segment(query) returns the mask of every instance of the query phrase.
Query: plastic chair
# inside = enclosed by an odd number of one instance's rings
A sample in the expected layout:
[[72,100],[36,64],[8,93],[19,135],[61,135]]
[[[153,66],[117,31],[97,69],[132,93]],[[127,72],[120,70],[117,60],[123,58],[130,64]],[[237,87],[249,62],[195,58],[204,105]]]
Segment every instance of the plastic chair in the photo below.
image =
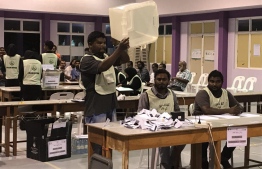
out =
[[[238,91],[246,92],[253,91],[254,91],[254,83],[257,82],[257,78],[255,77],[250,77],[246,79],[244,86],[242,89],[238,89]],[[248,85],[249,83],[249,87],[248,89]]]
[[190,116],[193,116],[194,107],[194,103],[192,103],[191,105],[190,103],[189,110]]
[[88,168],[91,169],[113,169],[113,165],[112,160],[109,159],[97,154],[93,154],[91,157],[90,163]]
[[[242,89],[242,82],[246,81],[245,80],[245,77],[243,76],[239,76],[235,77],[235,79],[233,81],[232,86],[227,88],[227,90],[238,91],[240,89]],[[236,87],[236,83],[238,82],[238,84]]]
[[[74,94],[71,92],[58,92],[56,93],[55,93],[50,96],[50,100],[67,100],[72,99],[74,98]],[[67,113],[66,114],[65,112],[64,117],[66,117],[70,119],[70,117],[71,113],[69,112]],[[56,112],[56,117],[59,118],[60,116],[60,112]]]
[[197,93],[199,90],[199,89],[204,87],[207,86],[207,82],[208,74],[206,73],[202,73],[204,74],[200,74],[202,75],[200,76],[197,84],[193,84],[191,85],[195,90]]
[[78,99],[81,100],[85,98],[86,93],[84,92],[78,92],[74,97],[74,99]]
[[50,100],[64,100],[73,99],[74,97],[74,93],[70,92],[58,92],[56,93],[55,93],[50,96]]
[[187,85],[184,91],[184,92],[188,92],[188,91],[192,92],[192,84],[196,75],[196,73],[195,72],[191,72],[191,76],[192,75],[190,80]]

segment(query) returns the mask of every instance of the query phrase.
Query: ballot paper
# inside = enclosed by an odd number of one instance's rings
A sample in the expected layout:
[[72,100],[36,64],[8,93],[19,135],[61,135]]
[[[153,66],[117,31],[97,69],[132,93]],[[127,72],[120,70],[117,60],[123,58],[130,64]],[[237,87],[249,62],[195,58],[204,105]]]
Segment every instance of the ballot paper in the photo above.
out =
[[144,130],[156,131],[158,130],[169,129],[173,127],[177,128],[181,127],[183,123],[181,123],[177,118],[174,122],[172,118],[172,117],[169,113],[165,112],[160,114],[155,109],[151,110],[144,109],[139,112],[138,112],[136,116],[132,118],[131,117],[125,118],[125,120],[121,122],[121,124],[128,128],[133,128],[131,129],[140,128]]

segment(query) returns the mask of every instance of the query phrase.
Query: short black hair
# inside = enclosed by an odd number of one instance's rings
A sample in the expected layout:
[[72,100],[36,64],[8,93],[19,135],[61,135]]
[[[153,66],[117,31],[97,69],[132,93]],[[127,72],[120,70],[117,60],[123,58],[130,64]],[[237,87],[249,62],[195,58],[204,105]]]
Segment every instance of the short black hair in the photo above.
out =
[[89,51],[89,48],[88,47],[83,50],[85,51]]
[[219,77],[223,83],[223,76],[221,72],[217,70],[214,70],[211,72],[210,73],[208,76],[208,81],[209,81],[211,77]]
[[158,64],[157,63],[153,63],[152,66],[154,66],[158,68]]
[[73,62],[77,60],[78,59],[72,59],[70,63],[71,66]]
[[52,50],[53,46],[54,48],[54,43],[53,42],[48,40],[49,41],[45,41],[45,46],[47,46],[49,50]]
[[130,65],[134,66],[133,65],[133,62],[131,61],[126,62],[131,64]]
[[137,65],[139,62],[142,66],[143,68],[145,65],[143,61],[137,61]]
[[166,68],[166,64],[162,63],[158,64],[161,65],[162,65],[165,70]]
[[170,80],[171,75],[170,74],[167,70],[163,69],[158,69],[154,74],[154,78],[156,78],[156,76],[163,73],[167,75],[168,76],[168,80]]
[[98,38],[106,38],[105,34],[102,32],[98,31],[94,31],[92,32],[88,35],[88,39],[87,40],[88,44],[92,44],[94,42],[96,42],[94,41]]
[[17,50],[15,44],[11,44],[13,43],[9,44],[7,48],[6,53],[8,56],[15,56],[17,54]]

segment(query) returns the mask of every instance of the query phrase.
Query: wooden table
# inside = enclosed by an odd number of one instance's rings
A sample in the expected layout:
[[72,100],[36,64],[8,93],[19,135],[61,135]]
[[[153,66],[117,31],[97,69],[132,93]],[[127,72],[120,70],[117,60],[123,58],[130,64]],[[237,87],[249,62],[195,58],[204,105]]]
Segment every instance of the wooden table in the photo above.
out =
[[64,82],[60,82],[60,85],[79,85],[79,82],[77,81],[68,81]]
[[[83,111],[84,109],[84,103],[82,102],[73,102],[70,100],[41,100],[39,101],[33,101],[13,102],[2,102],[0,105],[0,110],[2,110],[0,115],[1,117],[5,116],[5,143],[1,145],[5,148],[5,152],[6,156],[9,156],[10,152],[10,146],[13,146],[13,155],[16,156],[17,154],[17,124],[18,116],[22,112],[19,112],[19,107],[24,106],[33,106],[40,105],[49,106],[52,108],[49,110],[41,111],[37,111],[37,113],[42,112],[46,112],[51,113],[53,117],[56,115],[56,111],[60,111],[62,113],[69,111]],[[13,121],[13,142],[10,142],[10,137],[11,121]]]
[[[43,96],[44,99],[48,99],[48,92],[53,93],[61,91],[69,91],[74,93],[75,94],[80,91],[82,91],[82,90],[79,86],[75,85],[62,85],[55,88],[42,88]],[[19,86],[15,87],[0,87],[0,93],[1,101],[12,101],[12,94],[15,93],[19,93],[21,89],[20,88]]]
[[[201,143],[209,141],[209,135],[207,129],[201,129],[193,127],[183,127],[179,129],[172,129],[153,132],[147,130],[135,129],[129,129],[124,127],[117,123],[110,123],[109,126],[105,126],[104,127],[105,123],[96,123],[92,124],[88,124],[88,136],[89,134],[88,144],[95,143],[103,146],[105,150],[111,150],[109,151],[103,151],[103,155],[108,158],[112,158],[112,150],[116,150],[122,152],[122,169],[128,169],[129,155],[129,151],[134,150],[144,149],[167,146],[188,144],[192,144],[191,149],[191,169],[196,169],[194,168],[201,169],[201,152]],[[247,126],[248,130],[247,134],[248,138],[262,136],[262,117],[251,117],[249,118],[244,118],[225,120],[217,120],[212,122],[212,132],[216,151],[219,152],[218,155],[219,161],[215,160],[215,169],[220,169],[220,163],[221,141],[226,139],[228,126]],[[88,146],[88,156],[89,162],[91,156],[93,152],[92,146]]]

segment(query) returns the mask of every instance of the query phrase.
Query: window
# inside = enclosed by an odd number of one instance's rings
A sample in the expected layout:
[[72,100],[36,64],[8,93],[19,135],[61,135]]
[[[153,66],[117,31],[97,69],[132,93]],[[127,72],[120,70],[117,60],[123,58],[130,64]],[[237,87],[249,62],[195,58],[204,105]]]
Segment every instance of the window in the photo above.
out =
[[159,25],[159,35],[164,35],[164,25]]
[[172,33],[172,25],[166,25],[166,29],[165,34],[167,35],[171,35]]
[[40,23],[36,21],[23,21],[23,30],[26,31],[40,31]]
[[72,23],[72,32],[75,33],[84,33],[84,24],[82,23]]
[[249,20],[238,20],[238,31],[240,32],[245,31],[249,31]]
[[261,42],[262,36],[262,18],[260,17],[257,17],[253,18],[241,18],[237,19],[236,26],[237,24],[236,35],[236,52],[236,57],[235,55],[236,61],[236,67],[241,68],[257,68],[261,69],[262,67],[262,61],[261,52],[262,40]]
[[12,43],[16,45],[17,51],[18,54],[23,55],[26,50],[32,50],[39,53],[41,52],[40,48],[41,44],[41,38],[40,34],[41,28],[41,21],[37,20],[16,19],[5,19],[4,22],[4,41],[5,47]]
[[70,24],[68,23],[58,23],[57,28],[57,32],[70,32]]
[[105,26],[106,34],[111,34],[111,32],[110,25],[108,24],[106,25]]
[[58,35],[59,39],[58,41],[60,42],[58,44],[61,46],[70,46],[70,35]]
[[5,20],[4,23],[4,30],[13,30],[11,31],[15,30],[19,30],[20,32],[20,21],[16,20]]

